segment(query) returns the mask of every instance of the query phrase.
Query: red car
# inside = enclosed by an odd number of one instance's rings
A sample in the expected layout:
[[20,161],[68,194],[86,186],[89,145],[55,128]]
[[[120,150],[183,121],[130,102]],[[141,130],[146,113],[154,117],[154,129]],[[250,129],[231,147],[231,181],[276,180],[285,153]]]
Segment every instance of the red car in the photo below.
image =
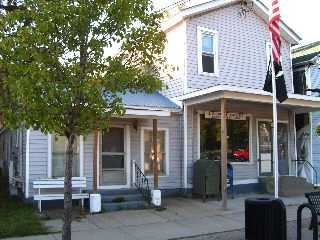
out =
[[247,149],[240,149],[233,151],[232,155],[235,159],[236,160],[240,162],[245,162],[249,161],[249,150]]

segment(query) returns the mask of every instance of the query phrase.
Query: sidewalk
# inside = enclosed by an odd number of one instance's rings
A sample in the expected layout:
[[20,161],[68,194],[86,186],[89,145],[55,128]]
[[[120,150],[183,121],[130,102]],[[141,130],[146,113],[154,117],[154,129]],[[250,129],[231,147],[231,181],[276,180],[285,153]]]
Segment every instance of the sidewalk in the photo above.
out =
[[[194,239],[217,239],[209,237],[216,233],[229,232],[237,234],[237,230],[240,234],[245,226],[244,219],[244,199],[250,197],[258,197],[257,195],[245,196],[229,200],[228,210],[224,212],[221,208],[221,202],[211,201],[204,203],[200,200],[194,199],[178,198],[168,199],[165,203],[167,209],[163,211],[156,211],[152,209],[124,211],[115,212],[92,215],[78,221],[74,221],[72,227],[73,235],[73,239],[80,240],[100,240],[115,239],[120,240],[145,239],[160,240],[176,238],[181,238],[193,236],[206,236],[207,238],[198,237]],[[296,214],[297,206],[305,201],[304,197],[284,198],[283,200],[287,206],[287,220],[292,221],[296,220]],[[16,240],[56,240],[61,239],[61,233],[56,233],[43,236],[34,236],[22,238],[13,238]],[[50,232],[59,232],[61,229],[62,221],[58,219],[56,220],[50,220],[45,223]],[[309,216],[305,211],[304,218]],[[259,195],[261,197],[266,195]]]

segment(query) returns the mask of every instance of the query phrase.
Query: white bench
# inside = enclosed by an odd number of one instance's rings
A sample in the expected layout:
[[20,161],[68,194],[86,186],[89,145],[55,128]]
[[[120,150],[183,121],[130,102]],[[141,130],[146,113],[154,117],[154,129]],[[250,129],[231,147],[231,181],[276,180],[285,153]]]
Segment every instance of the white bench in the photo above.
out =
[[[33,181],[33,188],[39,190],[36,192],[38,193],[34,195],[34,200],[39,202],[38,203],[38,208],[40,213],[42,210],[41,205],[41,201],[52,200],[57,200],[64,199],[64,194],[62,193],[41,193],[42,188],[43,189],[63,189],[64,187],[64,178],[57,178],[55,179],[40,179]],[[89,194],[87,193],[82,193],[82,190],[86,189],[86,177],[73,177],[72,180],[72,189],[79,189],[79,193],[72,193],[72,199],[81,199],[81,204],[83,208],[84,203],[84,199],[89,198]]]

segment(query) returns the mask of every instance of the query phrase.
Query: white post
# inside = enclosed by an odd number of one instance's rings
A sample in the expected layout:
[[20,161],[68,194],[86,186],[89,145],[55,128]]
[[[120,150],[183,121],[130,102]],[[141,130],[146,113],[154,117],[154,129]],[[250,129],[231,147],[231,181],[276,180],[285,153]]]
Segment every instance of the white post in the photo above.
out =
[[136,176],[135,167],[136,162],[134,159],[132,162],[132,185],[135,185],[136,181],[135,183]]
[[277,137],[278,137],[277,131],[278,125],[277,107],[276,88],[276,81],[275,76],[273,59],[272,52],[272,46],[271,48],[271,60],[272,82],[273,102],[273,152],[274,172],[274,194],[275,198],[278,198],[278,191],[279,193],[278,184],[279,180],[278,163],[278,141]]
[[184,162],[183,166],[184,184],[185,191],[187,188],[187,170],[188,152],[188,148],[187,150],[188,142],[188,138],[187,131],[188,133],[187,118],[187,105],[188,104],[184,103],[184,112],[183,116],[184,118],[183,122],[184,136]]

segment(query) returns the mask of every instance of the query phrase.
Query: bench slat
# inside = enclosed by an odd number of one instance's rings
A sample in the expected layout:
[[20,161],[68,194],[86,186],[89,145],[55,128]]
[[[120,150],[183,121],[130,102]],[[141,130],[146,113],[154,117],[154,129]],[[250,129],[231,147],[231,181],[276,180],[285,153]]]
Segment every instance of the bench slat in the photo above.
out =
[[[46,188],[51,189],[56,188],[56,189],[65,187],[64,186],[64,178],[57,178],[53,179],[41,179],[33,181],[33,188],[40,189],[44,189]],[[86,188],[87,186],[86,177],[73,177],[72,180],[72,187],[75,188]]]
[[[64,199],[64,194],[43,194],[39,195],[34,195],[34,200],[55,200]],[[78,193],[76,194],[72,194],[72,199],[80,199],[89,198],[89,194],[87,193]]]
[[[49,181],[42,180],[38,181],[33,181],[34,184],[64,184],[64,180],[60,181],[60,180]],[[87,181],[85,180],[72,180],[72,183],[84,183]]]
[[[50,181],[52,182],[46,181],[35,181],[32,183],[36,184],[40,184],[38,185],[44,184],[48,185],[53,184],[64,184],[64,181]],[[86,183],[86,181],[73,181],[71,182],[75,184],[78,183]]]
[[[55,178],[40,178],[35,180],[35,181],[40,180],[46,180],[50,181],[55,180],[64,180],[64,177],[59,177]],[[86,180],[86,177],[72,177],[72,180]]]
[[[61,185],[35,185],[32,187],[38,189],[38,188],[42,189],[47,188],[58,188],[62,189],[64,188],[64,184],[59,184]],[[73,184],[72,187],[75,188],[86,188],[86,184]]]

